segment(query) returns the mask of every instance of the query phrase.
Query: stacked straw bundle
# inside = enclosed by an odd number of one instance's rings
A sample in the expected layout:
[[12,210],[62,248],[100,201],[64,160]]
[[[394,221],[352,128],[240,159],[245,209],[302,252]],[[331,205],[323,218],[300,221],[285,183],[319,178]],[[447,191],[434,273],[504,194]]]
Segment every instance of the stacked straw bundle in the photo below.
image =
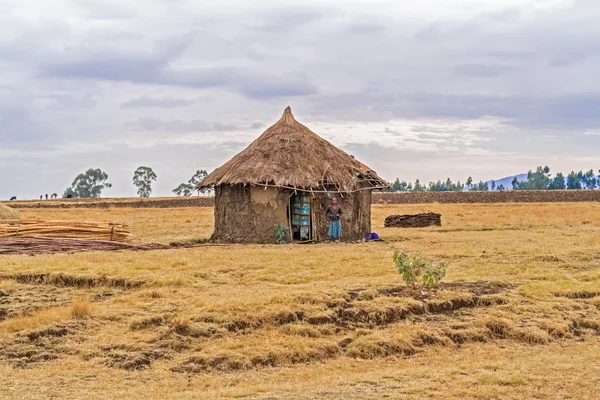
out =
[[57,221],[25,220],[7,220],[5,221],[0,221],[0,238],[13,237],[36,237],[69,238],[98,240],[117,241],[123,242],[131,235],[127,225],[109,223],[87,222]]
[[18,220],[22,218],[21,214],[16,210],[7,206],[0,204],[0,221],[3,220]]

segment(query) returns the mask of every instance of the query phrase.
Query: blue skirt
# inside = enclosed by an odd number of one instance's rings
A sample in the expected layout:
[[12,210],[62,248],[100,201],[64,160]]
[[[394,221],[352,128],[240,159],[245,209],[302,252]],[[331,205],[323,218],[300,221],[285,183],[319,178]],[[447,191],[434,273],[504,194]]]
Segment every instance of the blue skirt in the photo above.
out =
[[342,232],[341,221],[337,220],[333,221],[330,221],[329,225],[328,236],[334,238],[339,238],[342,236]]

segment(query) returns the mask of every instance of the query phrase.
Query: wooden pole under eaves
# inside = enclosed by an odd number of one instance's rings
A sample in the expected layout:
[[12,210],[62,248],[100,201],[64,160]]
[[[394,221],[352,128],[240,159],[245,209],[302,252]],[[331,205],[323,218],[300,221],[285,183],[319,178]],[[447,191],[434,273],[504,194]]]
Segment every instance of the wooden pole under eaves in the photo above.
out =
[[292,206],[291,199],[293,195],[293,193],[291,193],[288,199],[288,221],[289,239],[291,244],[293,241],[292,221]]
[[311,212],[312,216],[311,221],[311,232],[312,230],[311,240],[317,241],[316,240],[316,223],[314,210],[313,205],[314,205],[314,201],[315,200],[311,199]]

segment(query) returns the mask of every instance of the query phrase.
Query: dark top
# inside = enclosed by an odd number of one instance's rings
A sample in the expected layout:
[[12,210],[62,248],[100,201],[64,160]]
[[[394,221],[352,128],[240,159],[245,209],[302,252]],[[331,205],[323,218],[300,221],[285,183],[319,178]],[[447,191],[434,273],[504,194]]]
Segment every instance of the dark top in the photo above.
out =
[[329,205],[327,208],[326,214],[330,221],[335,221],[339,220],[342,213],[342,210],[340,206]]

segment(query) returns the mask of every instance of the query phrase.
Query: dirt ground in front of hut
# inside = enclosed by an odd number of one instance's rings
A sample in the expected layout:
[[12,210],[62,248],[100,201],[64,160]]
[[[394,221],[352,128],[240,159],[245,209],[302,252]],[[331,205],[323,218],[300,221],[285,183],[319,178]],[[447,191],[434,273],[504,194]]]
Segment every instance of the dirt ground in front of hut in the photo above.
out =
[[[244,245],[138,252],[91,253],[0,257],[0,398],[41,398],[247,398],[251,399],[494,398],[600,398],[600,204],[594,203],[373,205],[373,230],[385,239],[386,243],[295,245]],[[165,243],[209,238],[212,232],[213,208],[111,209],[22,209],[27,218],[115,221],[130,224],[136,241]],[[447,278],[438,290],[412,290],[405,287],[391,261],[394,248],[409,252],[422,251],[425,257],[449,263]],[[389,214],[415,214],[423,212],[442,213],[442,227],[411,229],[383,228],[383,221]]]

